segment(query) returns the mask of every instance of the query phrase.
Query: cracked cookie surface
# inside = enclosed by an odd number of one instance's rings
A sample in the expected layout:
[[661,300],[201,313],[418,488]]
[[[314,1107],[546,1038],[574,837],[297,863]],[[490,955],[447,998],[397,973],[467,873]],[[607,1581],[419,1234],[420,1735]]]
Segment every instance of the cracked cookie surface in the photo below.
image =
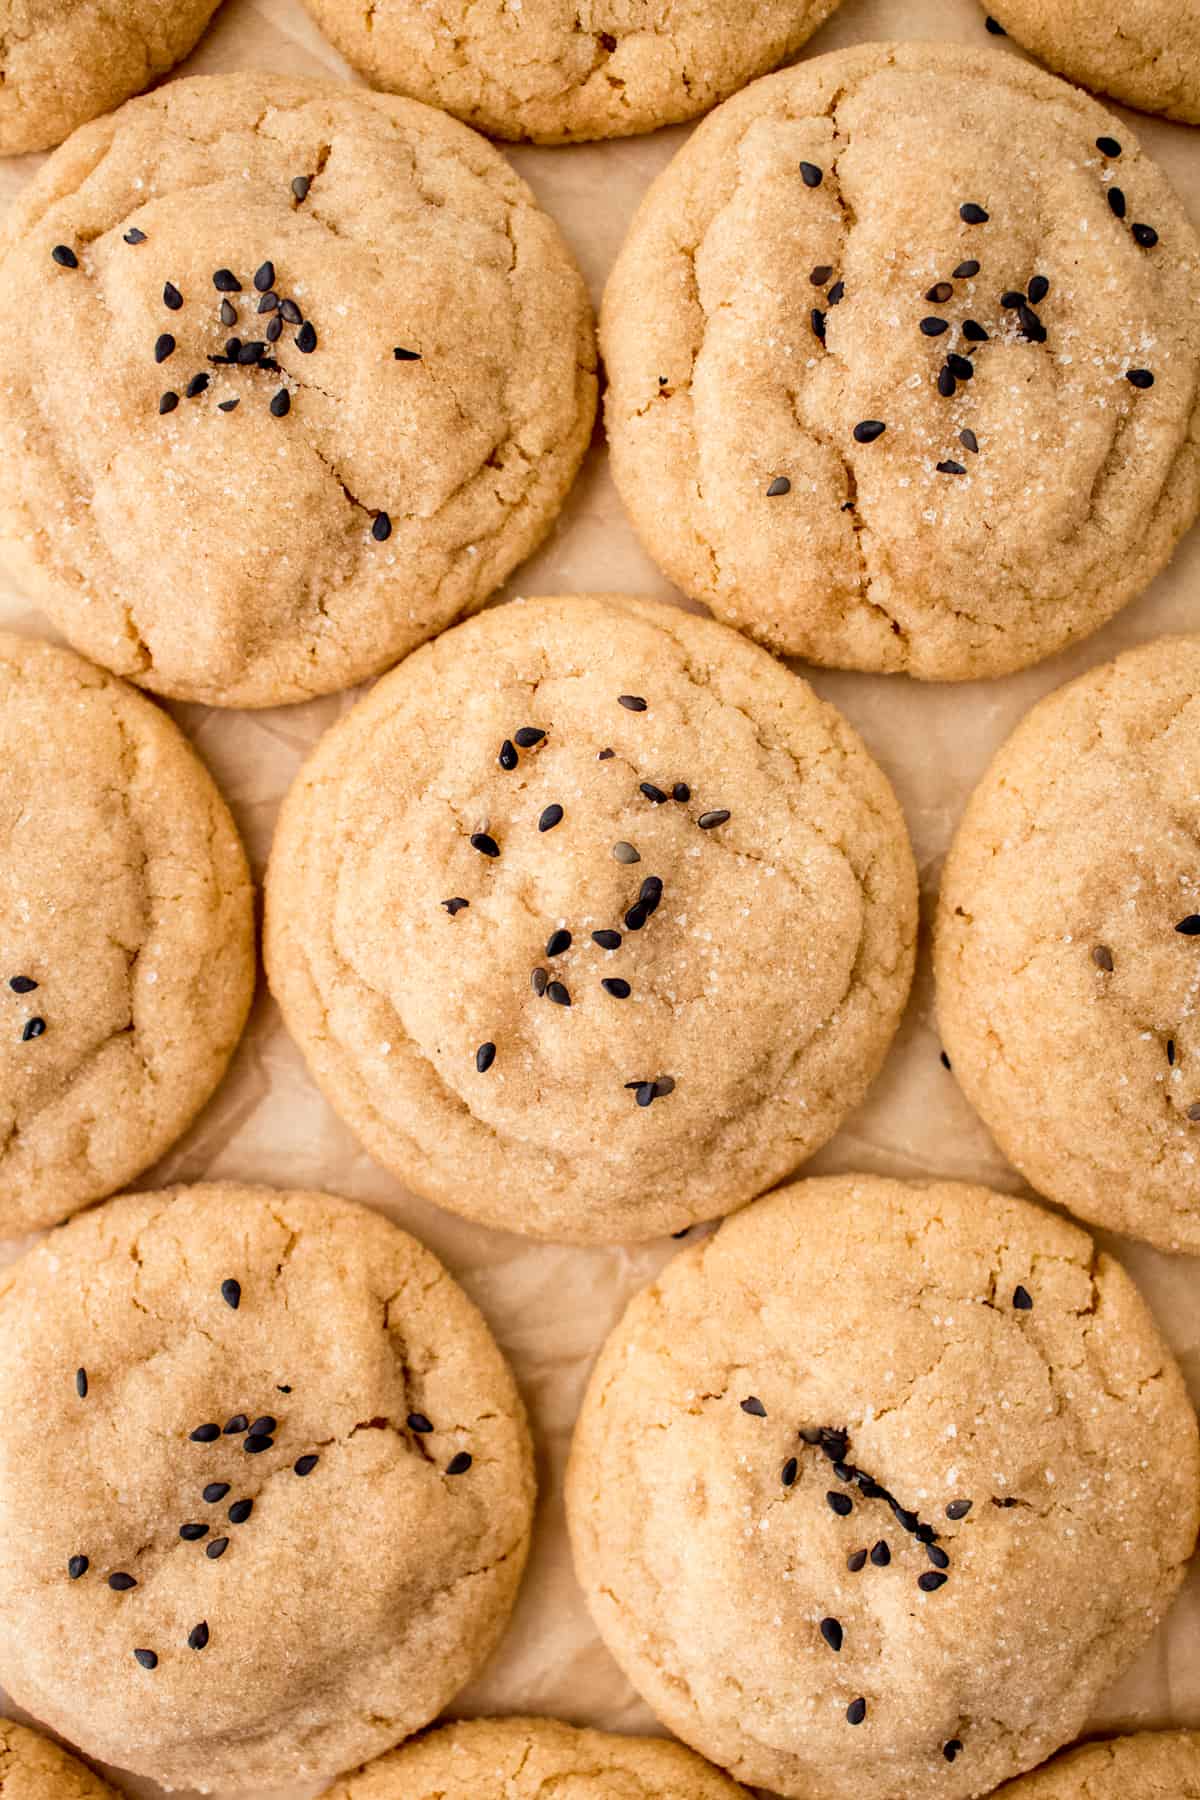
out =
[[1194,798],[1200,789],[1200,636],[1151,642],[1091,671],[1035,705],[998,753],[967,806],[943,873],[935,941],[938,1021],[955,1076],[1005,1154],[1035,1188],[1095,1224],[1147,1239],[1166,1250],[1200,1253],[1200,906]]
[[1088,1745],[1060,1757],[1046,1767],[998,1790],[994,1800],[1200,1800],[1200,1734],[1192,1732],[1138,1733]]
[[119,1800],[117,1793],[106,1781],[55,1741],[10,1719],[0,1719],[0,1785],[7,1800]]
[[0,633],[0,1093],[0,1236],[11,1237],[51,1223],[129,1182],[167,1150],[200,1110],[224,1072],[244,1026],[256,979],[253,891],[240,839],[214,783],[172,720],[143,696],[69,651]]
[[815,1152],[862,1097],[889,1045],[909,990],[916,928],[915,874],[903,819],[888,783],[852,729],[798,677],[724,627],[654,603],[592,597],[529,601],[495,610],[425,647],[375,688],[320,744],[284,803],[267,882],[266,956],[272,989],[319,1085],[372,1154],[429,1199],[495,1226],[569,1242],[633,1241],[676,1230],[747,1201]]
[[489,1656],[504,1628],[526,1558],[533,1502],[531,1455],[523,1410],[508,1368],[476,1309],[428,1250],[376,1213],[327,1196],[218,1185],[121,1198],[79,1218],[4,1272],[0,1288],[0,1655],[13,1698],[91,1754],[174,1787],[247,1788],[329,1777],[427,1724]]
[[256,75],[178,81],[81,130],[53,157],[10,216],[0,249],[0,444],[11,470],[0,500],[0,531],[15,574],[82,652],[154,690],[210,704],[260,706],[333,691],[377,672],[484,600],[549,529],[590,437],[595,395],[592,319],[582,280],[553,224],[497,151],[457,122],[416,103],[349,88]]
[[577,1729],[550,1719],[511,1717],[449,1724],[380,1758],[333,1788],[328,1800],[561,1800],[744,1800],[744,1789],[681,1746],[667,1741]]
[[0,0],[0,155],[34,151],[57,145],[79,126],[111,110],[158,79],[191,51],[209,22],[220,0]]
[[693,117],[797,51],[838,4],[838,0],[522,0],[518,7],[501,0],[420,0],[305,0],[310,11],[347,59],[375,86],[402,92],[445,109],[494,136],[549,143],[630,135]]
[[1042,1760],[1080,1731],[1094,1698],[1139,1649],[1179,1586],[1197,1534],[1199,1466],[1196,1423],[1181,1377],[1132,1281],[1076,1227],[1027,1203],[974,1187],[846,1176],[797,1184],[759,1201],[674,1261],[631,1305],[602,1352],[579,1415],[566,1487],[575,1565],[600,1632],[625,1672],[665,1725],[739,1779],[802,1800],[977,1795]]
[[1099,626],[1156,575],[1200,506],[1200,246],[1177,197],[1125,128],[1084,95],[1015,59],[926,44],[879,45],[819,57],[757,83],[706,120],[648,193],[608,283],[602,316],[607,422],[617,485],[648,550],[681,588],[776,650],[826,664],[953,680],[1000,673],[1028,665]]
[[1053,70],[1092,89],[1145,111],[1194,124],[1200,122],[1200,10],[1174,0],[1057,0],[988,0],[987,9],[1013,38]]

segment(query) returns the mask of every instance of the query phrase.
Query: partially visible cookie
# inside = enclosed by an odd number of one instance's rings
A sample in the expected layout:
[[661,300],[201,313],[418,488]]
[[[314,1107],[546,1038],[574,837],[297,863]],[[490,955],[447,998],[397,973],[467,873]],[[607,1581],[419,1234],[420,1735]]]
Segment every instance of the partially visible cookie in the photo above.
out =
[[126,1184],[164,1153],[201,1108],[222,1076],[243,1029],[256,978],[253,890],[237,830],[209,775],[170,718],[145,697],[71,653],[31,639],[0,637],[0,1238],[45,1226]]
[[15,1700],[93,1755],[173,1787],[236,1789],[328,1778],[428,1724],[491,1654],[507,1621],[527,1553],[533,1503],[531,1456],[523,1409],[508,1368],[477,1311],[429,1251],[375,1212],[327,1196],[220,1185],[125,1197],[80,1217],[5,1272],[0,1301],[0,1666]]
[[986,9],[1012,37],[1056,72],[1141,110],[1190,123],[1200,123],[1200,10],[1193,0],[986,0]]
[[280,816],[269,870],[265,946],[271,987],[320,1087],[373,1155],[427,1198],[491,1225],[566,1242],[611,1242],[663,1235],[743,1204],[816,1151],[863,1096],[893,1037],[911,981],[916,925],[916,878],[902,814],[886,779],[843,718],[786,668],[727,629],[660,604],[596,597],[534,600],[489,611],[406,660],[325,736],[292,788]]
[[386,1754],[332,1788],[328,1800],[550,1800],[551,1795],[577,1800],[739,1800],[745,1790],[679,1744],[663,1740],[582,1730],[549,1719],[512,1717],[450,1724]]
[[53,1740],[10,1719],[0,1719],[0,1788],[6,1800],[121,1800],[115,1790],[95,1772]]
[[59,144],[77,127],[111,110],[158,79],[189,53],[210,21],[220,0],[0,0],[0,155],[40,150]]
[[1090,1744],[1055,1759],[1052,1763],[998,1790],[993,1800],[1200,1800],[1200,1734],[1189,1732],[1141,1733]]
[[1125,128],[1088,97],[1016,58],[928,43],[862,45],[806,61],[732,98],[695,132],[646,196],[608,283],[601,326],[609,384],[606,413],[616,483],[648,551],[683,590],[776,650],[825,664],[948,680],[1000,674],[1033,663],[1099,627],[1159,572],[1200,508],[1200,244],[1177,197]]
[[999,752],[969,802],[943,873],[935,939],[938,1020],[955,1075],[1007,1156],[1036,1189],[1095,1224],[1147,1239],[1164,1249],[1200,1254],[1200,875],[1196,852],[1196,797],[1200,790],[1200,636],[1154,641],[1093,670],[1035,705]]
[[447,0],[433,9],[422,0],[380,0],[368,9],[355,0],[305,0],[312,14],[345,56],[372,85],[436,104],[495,137],[554,142],[627,136],[693,117],[797,52],[838,3],[832,0],[676,0],[668,7],[654,0]]
[[1182,1582],[1200,1518],[1200,1448],[1184,1381],[1131,1279],[1075,1226],[1028,1203],[975,1187],[848,1176],[798,1183],[756,1202],[676,1259],[631,1305],[600,1355],[577,1424],[567,1481],[567,1508],[577,1571],[607,1647],[664,1724],[739,1780],[799,1800],[902,1796],[907,1800],[966,1800],[1037,1764],[1080,1732],[1099,1693],[1139,1651]]
[[549,530],[590,438],[596,390],[591,310],[581,278],[555,226],[501,155],[474,132],[431,108],[342,85],[241,74],[173,82],[76,134],[49,162],[9,216],[0,245],[0,539],[12,570],[81,652],[158,692],[217,705],[259,706],[304,699],[372,676],[482,602]]

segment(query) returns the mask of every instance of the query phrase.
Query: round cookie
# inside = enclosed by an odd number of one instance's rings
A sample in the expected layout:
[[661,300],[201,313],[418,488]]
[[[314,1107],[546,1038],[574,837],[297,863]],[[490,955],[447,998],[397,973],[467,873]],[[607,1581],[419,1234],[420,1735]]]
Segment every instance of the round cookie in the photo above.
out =
[[740,1800],[745,1790],[680,1745],[663,1740],[582,1730],[548,1719],[511,1717],[450,1724],[384,1755],[335,1786],[328,1800],[499,1800],[548,1800],[551,1795],[573,1800]]
[[120,1800],[116,1790],[91,1769],[48,1737],[5,1718],[0,1720],[0,1780],[6,1800]]
[[0,634],[0,1153],[0,1237],[11,1237],[52,1223],[132,1180],[167,1150],[205,1104],[224,1072],[244,1026],[256,979],[253,891],[237,830],[209,775],[171,719],[141,695],[73,654],[43,643]]
[[1200,896],[1194,837],[1195,796],[1200,787],[1200,636],[1154,641],[1088,673],[1035,705],[996,756],[968,805],[943,872],[934,955],[939,1026],[955,1075],[1005,1154],[1035,1188],[1097,1225],[1147,1239],[1166,1250],[1200,1253]]
[[1057,72],[1134,107],[1189,123],[1200,123],[1200,11],[1188,0],[1179,5],[1178,0],[1083,0],[986,0],[986,9],[1012,37]]
[[192,50],[214,13],[220,0],[0,0],[0,155],[34,151],[57,145],[77,127],[117,106],[161,77]]
[[593,331],[583,282],[553,224],[497,151],[457,122],[418,104],[333,85],[245,74],[175,82],[79,132],[49,163],[11,214],[0,247],[0,447],[9,471],[0,500],[0,537],[16,574],[79,650],[156,691],[217,705],[261,706],[329,692],[376,673],[483,601],[548,530],[590,438],[595,392]]
[[528,1430],[513,1380],[480,1315],[430,1252],[375,1212],[330,1197],[224,1185],[121,1198],[75,1220],[7,1272],[0,1321],[0,1665],[14,1699],[95,1756],[174,1787],[240,1789],[327,1778],[428,1724],[493,1651],[511,1609],[528,1547],[534,1493]]
[[676,0],[666,9],[656,0],[556,0],[443,0],[435,14],[420,0],[379,0],[368,12],[355,0],[305,0],[312,14],[343,54],[373,86],[401,92],[443,108],[495,137],[551,143],[627,136],[693,117],[798,51],[835,8],[839,0],[759,0],[750,8],[736,0]]
[[614,477],[647,549],[681,588],[777,651],[832,665],[948,680],[1003,673],[1030,664],[1100,626],[1158,573],[1200,506],[1200,243],[1171,187],[1126,131],[1089,98],[1016,59],[913,42],[857,46],[764,79],[725,105],[694,133],[645,198],[607,286],[602,324]]
[[567,1480],[567,1506],[577,1571],[602,1637],[631,1681],[667,1726],[738,1779],[796,1799],[859,1800],[864,1793],[965,1800],[1039,1762],[1080,1731],[1095,1698],[1147,1639],[1183,1578],[1200,1515],[1198,1431],[1182,1378],[1131,1280],[1073,1224],[980,1187],[845,1176],[796,1184],[762,1200],[676,1259],[631,1305],[598,1359],[578,1422]]
[[844,720],[786,668],[724,628],[658,604],[609,598],[540,599],[494,610],[425,647],[386,679],[323,739],[283,805],[268,876],[265,948],[271,986],[317,1083],[373,1156],[430,1200],[496,1227],[576,1243],[643,1239],[679,1229],[746,1202],[818,1149],[861,1098],[891,1042],[911,981],[916,923],[915,873],[902,816],[888,783]]
[[1200,1734],[1185,1732],[1143,1733],[1089,1744],[1000,1789],[994,1800],[1200,1800]]

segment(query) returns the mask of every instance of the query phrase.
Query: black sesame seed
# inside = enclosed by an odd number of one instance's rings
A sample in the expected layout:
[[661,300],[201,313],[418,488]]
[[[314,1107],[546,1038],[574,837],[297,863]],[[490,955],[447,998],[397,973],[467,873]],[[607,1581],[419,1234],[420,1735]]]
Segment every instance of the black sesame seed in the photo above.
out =
[[389,514],[380,510],[373,519],[371,530],[372,539],[377,542],[384,542],[389,539],[392,531],[392,525]]
[[650,1082],[642,1082],[626,1085],[635,1087],[635,1098],[638,1108],[647,1108],[652,1104],[654,1097],[654,1084]]
[[193,1430],[190,1434],[190,1440],[199,1443],[208,1443],[217,1440],[221,1434],[220,1429],[216,1424],[203,1424]]
[[134,246],[139,245],[147,241],[147,236],[141,229],[136,227],[130,229],[124,236],[124,241],[128,244]]
[[934,337],[941,335],[949,329],[948,321],[943,318],[935,316],[927,316],[920,321],[919,328],[923,335]]
[[467,1472],[472,1465],[473,1460],[470,1454],[466,1452],[458,1452],[451,1460],[447,1466],[446,1471],[447,1475],[457,1475]]
[[[277,311],[280,304],[279,296],[272,290],[261,295],[255,311],[260,316],[267,316]],[[227,302],[222,302],[222,313]]]
[[955,394],[957,385],[956,379],[947,361],[938,373],[937,386],[939,394],[943,397],[950,398]]
[[268,343],[276,343],[282,335],[282,321],[278,316],[270,318],[265,329],[265,333]]
[[940,1053],[940,1060],[943,1067],[948,1071],[952,1070],[952,1065],[950,1059],[944,1049]]
[[229,1537],[221,1537],[211,1541],[206,1547],[205,1554],[208,1559],[217,1560],[223,1555],[229,1544]]
[[805,185],[810,188],[816,188],[822,183],[824,171],[818,166],[808,161],[801,161],[799,166],[800,174]]
[[462,897],[456,896],[443,901],[439,904],[453,917],[459,912],[469,907],[469,901]]
[[626,694],[618,696],[618,704],[627,710],[640,713],[647,710],[648,703],[643,697]]
[[968,428],[959,433],[959,441],[967,450],[974,454],[978,454],[979,448],[978,441],[974,432]]
[[828,282],[833,271],[831,265],[818,265],[811,270],[809,279],[812,285],[822,287]]
[[225,293],[242,292],[242,284],[230,270],[225,267],[214,272],[212,279],[214,287],[218,292]]
[[848,1723],[852,1725],[860,1725],[866,1717],[867,1708],[865,1699],[860,1697],[853,1700],[847,1707],[845,1715]]
[[1121,143],[1110,136],[1101,136],[1095,140],[1096,146],[1104,156],[1114,159],[1120,157],[1122,150]]
[[173,412],[179,404],[179,395],[173,391],[167,391],[160,396],[158,407],[160,417]]
[[950,1559],[947,1553],[935,1543],[929,1542],[925,1546],[928,1559],[938,1569],[944,1570],[950,1567]]
[[923,1592],[935,1592],[945,1584],[948,1578],[944,1573],[936,1570],[924,1572],[917,1580],[917,1585]]
[[1122,219],[1126,216],[1127,206],[1126,197],[1121,187],[1113,186],[1107,189],[1106,197],[1110,209],[1118,219]]
[[133,1654],[139,1665],[148,1670],[152,1670],[157,1667],[158,1659],[156,1653],[147,1648],[135,1648]]
[[778,476],[771,481],[766,491],[767,497],[777,497],[785,495],[791,490],[791,482],[786,476]]
[[487,1072],[495,1061],[496,1051],[496,1046],[494,1042],[488,1041],[481,1044],[478,1048],[475,1055],[475,1065],[478,1072],[483,1073]]
[[284,388],[277,391],[269,403],[269,409],[273,417],[282,418],[289,413],[291,405],[290,393]]
[[249,1428],[248,1416],[242,1412],[231,1417],[225,1424],[223,1428],[223,1435],[238,1435],[246,1432]]
[[962,326],[964,338],[969,342],[980,343],[988,341],[988,335],[985,329],[974,319],[967,319]]
[[572,1006],[569,992],[565,985],[559,981],[549,981],[546,990],[546,997],[554,1003],[561,1006],[568,1007]]
[[201,1650],[206,1647],[209,1641],[209,1628],[206,1622],[202,1621],[193,1627],[189,1633],[187,1641],[188,1647],[194,1650]]
[[275,268],[273,262],[268,260],[261,265],[255,273],[253,280],[255,289],[259,292],[264,293],[274,288],[275,284]]
[[624,923],[627,930],[631,932],[640,931],[644,926],[649,915],[646,907],[639,901],[629,908],[624,916]]
[[83,1576],[89,1568],[89,1560],[85,1555],[77,1554],[70,1557],[67,1567],[70,1579],[75,1580]]
[[1005,29],[993,16],[988,15],[985,20],[985,25],[987,30],[991,35],[1000,36],[1008,36]]
[[546,737],[545,731],[537,728],[529,727],[524,727],[517,730],[514,734],[514,740],[519,748],[532,748]]
[[661,1076],[652,1083],[654,1098],[666,1097],[674,1091],[676,1084],[674,1078],[670,1076]]
[[201,1493],[205,1502],[209,1504],[216,1504],[225,1497],[229,1490],[229,1484],[224,1482],[214,1482],[206,1485]]
[[619,948],[622,942],[622,935],[615,930],[603,929],[595,931],[591,934],[593,940],[597,945],[606,950],[615,950]]
[[857,442],[864,444],[871,443],[880,437],[886,429],[886,423],[876,420],[864,420],[855,425],[852,435]]
[[851,1512],[853,1503],[849,1495],[830,1489],[826,1494],[827,1503],[834,1512],[840,1516],[846,1516]]
[[856,1573],[861,1571],[865,1565],[867,1558],[867,1551],[861,1548],[852,1552],[847,1556],[846,1565],[849,1571]]
[[960,1498],[947,1504],[945,1509],[946,1517],[952,1520],[959,1520],[966,1516],[970,1511],[973,1503],[970,1499]]
[[951,283],[943,281],[937,283],[927,291],[924,296],[927,301],[937,304],[945,303],[952,298],[954,290]]
[[316,349],[318,340],[316,330],[310,321],[305,321],[296,337],[296,345],[299,351],[304,354],[310,354]]
[[470,846],[481,854],[491,858],[496,858],[500,855],[499,847],[492,836],[485,832],[474,832],[469,837]]
[[545,946],[545,954],[550,957],[561,955],[570,947],[573,940],[571,932],[563,928],[559,928],[552,933]]
[[1033,1300],[1029,1293],[1023,1285],[1018,1284],[1014,1290],[1012,1298],[1013,1307],[1018,1310],[1031,1310],[1033,1306]]
[[639,790],[643,796],[656,805],[665,803],[669,796],[661,789],[649,782],[644,781],[639,784]]
[[87,1397],[89,1386],[86,1368],[80,1367],[75,1372],[75,1387],[78,1397],[82,1399]]
[[196,398],[207,389],[211,377],[206,373],[202,372],[194,375],[190,380],[185,391],[185,398]]
[[838,280],[828,291],[826,297],[827,305],[831,308],[837,306],[844,297],[845,285],[843,280]]
[[1136,388],[1144,390],[1154,386],[1154,375],[1147,369],[1133,369],[1127,372],[1126,379]]
[[239,1525],[247,1521],[253,1509],[254,1501],[248,1497],[236,1501],[229,1507],[227,1516],[232,1524]]
[[960,218],[965,222],[971,224],[980,224],[988,222],[990,214],[980,205],[972,202],[960,204],[959,211]]
[[715,809],[701,814],[696,822],[701,830],[710,830],[725,824],[730,818],[732,813],[727,809]]
[[[848,1483],[854,1480],[856,1472],[850,1465],[840,1461],[833,1464],[833,1470],[838,1479]],[[868,1486],[874,1486],[869,1477],[862,1477],[864,1492]]]
[[788,1488],[795,1484],[798,1474],[798,1460],[794,1457],[787,1460],[782,1467],[780,1477],[783,1487]]
[[245,1453],[251,1455],[261,1454],[273,1447],[273,1439],[270,1435],[250,1433],[246,1436],[243,1447]]
[[255,1435],[269,1435],[277,1430],[277,1421],[274,1417],[267,1415],[256,1419],[250,1426],[250,1432]]
[[597,761],[604,761],[612,759],[615,755],[615,751],[610,748],[605,748],[598,752]]
[[629,982],[620,978],[604,978],[601,982],[602,988],[613,997],[620,999],[629,997],[631,990]]
[[661,877],[651,875],[646,877],[641,886],[639,893],[639,902],[649,913],[653,913],[657,908],[661,900],[663,889],[663,883]]
[[280,302],[279,311],[284,321],[291,324],[300,325],[303,321],[303,314],[295,301],[289,298],[283,298]]
[[393,352],[394,357],[397,361],[406,362],[421,360],[421,353],[416,351],[400,347],[396,347]]
[[299,1458],[293,1466],[293,1471],[299,1478],[307,1477],[316,1466],[320,1457],[314,1453],[307,1453]]
[[168,280],[164,285],[162,298],[165,306],[172,311],[179,311],[183,305],[183,298],[179,289]]
[[175,337],[168,333],[160,334],[156,341],[154,354],[156,363],[161,364],[174,352],[177,346]]
[[1027,296],[1024,292],[1016,290],[1008,290],[1001,295],[1000,302],[1001,307],[1007,310],[1015,310],[1026,303]]
[[763,1418],[767,1416],[766,1408],[758,1397],[752,1395],[740,1401],[740,1407],[743,1412],[751,1416]]
[[554,803],[545,808],[539,817],[538,826],[539,833],[544,833],[554,829],[564,816],[564,809],[560,804]]
[[311,185],[311,178],[307,176],[298,176],[292,180],[290,185],[293,196],[301,203],[306,199]]
[[432,1433],[434,1428],[431,1421],[424,1414],[417,1412],[410,1412],[407,1417],[408,1428],[415,1433],[422,1435]]
[[673,785],[671,797],[675,802],[685,803],[691,799],[691,789],[686,783],[680,782]]
[[1046,330],[1040,319],[1030,306],[1023,304],[1018,310],[1018,321],[1022,335],[1032,342],[1046,342]]
[[620,841],[612,846],[612,855],[617,862],[626,865],[631,865],[640,862],[641,858],[635,847],[625,841]]
[[1175,925],[1174,930],[1179,934],[1186,936],[1195,936],[1200,935],[1200,914],[1194,913],[1185,917]]
[[889,1565],[891,1560],[890,1548],[886,1540],[881,1539],[876,1542],[870,1552],[870,1558],[873,1565],[879,1567],[885,1567]]
[[1175,1060],[1175,1044],[1173,1039],[1168,1039],[1166,1045],[1166,1054],[1169,1065],[1173,1065]]
[[944,1744],[942,1753],[946,1761],[952,1763],[964,1747],[959,1739],[951,1739]]
[[1150,225],[1136,221],[1131,227],[1131,231],[1136,243],[1143,248],[1152,248],[1159,242],[1158,232]]
[[824,343],[826,338],[826,315],[824,311],[814,308],[810,314],[810,321],[813,332],[820,342]]
[[219,318],[222,325],[228,328],[236,324],[238,320],[238,313],[233,304],[226,299],[221,302],[219,310]]
[[180,1526],[179,1531],[180,1538],[186,1541],[198,1541],[207,1535],[209,1528],[207,1524],[200,1522],[189,1522]]
[[960,463],[950,458],[937,463],[936,467],[938,472],[951,475],[962,475],[966,473],[965,467]]
[[517,751],[511,740],[505,739],[500,748],[497,759],[500,767],[509,772],[518,766],[519,759]]
[[8,985],[13,992],[19,994],[25,994],[37,990],[39,983],[28,976],[20,975],[10,978]]
[[1035,306],[1040,304],[1046,297],[1050,288],[1049,280],[1044,275],[1035,275],[1030,281],[1028,291],[1028,299],[1030,304]]
[[974,376],[974,366],[967,358],[951,351],[947,356],[946,365],[954,376],[961,381],[970,381]]
[[980,272],[980,264],[976,259],[967,259],[956,266],[953,272],[954,279],[971,279]]
[[108,1576],[108,1585],[113,1591],[122,1592],[128,1591],[137,1586],[136,1579],[124,1571],[118,1571]]
[[819,1629],[822,1637],[831,1650],[835,1652],[840,1652],[843,1641],[843,1628],[837,1619],[830,1617],[824,1617],[819,1624]]
[[66,269],[78,269],[78,259],[75,253],[70,247],[61,244],[54,247],[51,252],[52,260],[58,265]]
[[539,998],[545,995],[549,981],[548,971],[541,967],[535,967],[531,972],[531,986],[534,993]]

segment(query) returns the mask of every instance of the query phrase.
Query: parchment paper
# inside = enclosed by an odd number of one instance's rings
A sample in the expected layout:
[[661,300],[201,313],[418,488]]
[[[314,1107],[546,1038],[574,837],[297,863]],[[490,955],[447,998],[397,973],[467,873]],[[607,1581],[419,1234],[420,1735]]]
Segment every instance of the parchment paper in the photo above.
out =
[[[651,1279],[676,1245],[584,1250],[539,1246],[465,1223],[409,1195],[370,1161],[317,1094],[261,982],[251,1024],[229,1077],[190,1135],[139,1186],[219,1177],[325,1189],[375,1205],[411,1230],[440,1255],[485,1311],[521,1382],[537,1439],[541,1498],[531,1563],[510,1632],[490,1666],[454,1706],[459,1715],[522,1710],[628,1732],[656,1727],[597,1639],[573,1576],[562,1513],[562,1473],[571,1430],[593,1355],[632,1294]],[[989,758],[1034,700],[1127,647],[1172,631],[1200,629],[1200,526],[1149,592],[1084,644],[1023,674],[983,684],[935,686],[893,677],[803,671],[857,726],[898,789],[914,842],[928,914],[955,821]],[[1013,1192],[1022,1189],[939,1062],[927,941],[923,940],[915,992],[897,1043],[868,1101],[807,1169],[813,1173],[857,1169],[980,1180]],[[597,297],[639,197],[688,135],[682,127],[619,143],[510,150],[512,160],[563,229]],[[259,876],[265,863],[278,803],[316,739],[355,700],[352,694],[257,714],[172,706],[232,804]],[[510,582],[506,595],[605,590],[680,600],[640,550],[615,494],[599,436],[551,540]],[[1101,1703],[1093,1729],[1200,1724],[1200,1562],[1173,1611],[1138,1662]],[[184,73],[246,69],[352,79],[296,0],[227,0]],[[886,38],[941,38],[1018,55],[1012,46],[987,34],[976,0],[847,0],[805,54]],[[1105,1240],[1139,1282],[1200,1400],[1200,1259],[1171,1258],[1125,1240]],[[1200,131],[1116,109],[1169,174],[1200,226]],[[53,636],[0,568],[0,626]],[[19,193],[42,159],[31,156],[0,163],[0,206]],[[154,1787],[117,1773],[118,1785],[146,1794]]]

